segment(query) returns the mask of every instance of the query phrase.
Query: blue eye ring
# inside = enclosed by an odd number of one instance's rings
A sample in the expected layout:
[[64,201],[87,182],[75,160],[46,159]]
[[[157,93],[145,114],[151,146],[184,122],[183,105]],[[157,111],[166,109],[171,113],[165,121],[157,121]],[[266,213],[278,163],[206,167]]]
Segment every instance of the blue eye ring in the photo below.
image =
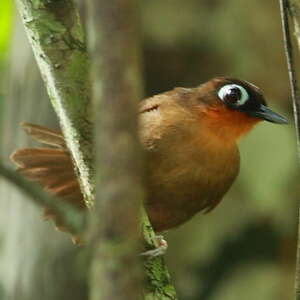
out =
[[227,84],[220,88],[218,92],[218,97],[223,101],[227,103],[232,105],[239,106],[244,105],[249,99],[249,95],[247,91],[243,86],[235,84]]

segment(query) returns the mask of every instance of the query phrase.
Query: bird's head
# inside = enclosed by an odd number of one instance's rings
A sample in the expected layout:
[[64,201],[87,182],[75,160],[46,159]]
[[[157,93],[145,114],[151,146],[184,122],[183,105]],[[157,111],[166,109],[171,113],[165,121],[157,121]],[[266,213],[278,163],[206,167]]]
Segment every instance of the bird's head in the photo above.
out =
[[198,93],[200,102],[199,109],[203,122],[219,136],[223,137],[226,141],[235,141],[240,137],[248,132],[254,125],[263,120],[274,123],[281,124],[286,124],[287,120],[282,116],[269,109],[262,93],[258,87],[246,81],[224,77],[217,77],[201,85],[198,89]]

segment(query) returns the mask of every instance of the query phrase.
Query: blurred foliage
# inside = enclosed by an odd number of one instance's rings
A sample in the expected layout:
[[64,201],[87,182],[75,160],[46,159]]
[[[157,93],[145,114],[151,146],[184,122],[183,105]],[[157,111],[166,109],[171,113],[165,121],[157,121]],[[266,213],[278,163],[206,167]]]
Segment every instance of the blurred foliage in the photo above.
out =
[[0,5],[0,61],[4,59],[4,55],[7,53],[9,41],[11,36],[11,32],[12,12],[12,1],[10,0],[1,0]]
[[[228,75],[248,80],[262,88],[270,106],[276,110],[290,117],[290,125],[280,126],[268,123],[261,124],[247,137],[241,141],[241,170],[239,178],[221,204],[210,214],[197,216],[185,225],[169,232],[167,237],[169,244],[167,259],[181,299],[188,300],[245,300],[256,299],[273,300],[292,299],[298,205],[300,189],[295,137],[294,129],[292,124],[290,94],[282,41],[280,15],[277,1],[203,0],[171,0],[157,1],[141,0],[141,11],[146,95],[150,95],[179,86],[195,86],[215,76]],[[1,60],[8,58],[4,54],[8,48],[11,29],[11,0],[0,0],[0,71],[3,75]],[[18,64],[23,62],[20,51]]]
[[10,0],[1,0],[0,3],[0,75],[1,73],[0,80],[0,122],[2,118],[1,116],[1,112],[3,112],[3,99],[4,101],[3,93],[6,92],[2,90],[2,86],[4,85],[4,80],[5,76],[3,76],[5,73],[6,60],[9,48],[10,38],[11,38],[12,20],[12,1]]

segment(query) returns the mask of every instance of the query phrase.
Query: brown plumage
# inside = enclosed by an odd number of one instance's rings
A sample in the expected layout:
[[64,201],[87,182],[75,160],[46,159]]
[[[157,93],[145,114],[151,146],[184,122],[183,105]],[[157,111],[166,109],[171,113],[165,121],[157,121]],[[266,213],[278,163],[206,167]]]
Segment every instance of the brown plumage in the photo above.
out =
[[[81,195],[79,184],[74,172],[73,164],[69,153],[65,146],[64,139],[61,133],[44,127],[27,123],[23,123],[22,126],[31,137],[39,142],[54,147],[52,148],[27,148],[19,149],[11,155],[11,159],[15,162],[18,167],[17,171],[31,181],[38,182],[50,193],[59,197],[72,204],[79,209],[84,209],[85,207],[82,194]],[[63,231],[67,231],[62,222],[49,208],[44,208],[44,215],[46,219],[52,219],[55,223],[57,228]]]
[[[217,205],[233,183],[239,171],[239,153],[237,145],[238,139],[247,132],[257,123],[262,120],[278,123],[286,123],[285,119],[267,108],[263,97],[259,89],[248,82],[223,77],[211,80],[204,84],[194,88],[177,88],[173,90],[144,100],[140,105],[139,122],[140,140],[144,147],[146,156],[147,185],[149,196],[144,203],[154,229],[158,232],[169,229],[184,223],[199,211],[209,212]],[[38,182],[48,191],[73,204],[80,209],[85,208],[83,198],[74,172],[71,158],[60,132],[51,130],[40,126],[24,123],[23,127],[34,139],[44,144],[52,146],[52,148],[37,148],[21,149],[12,154],[11,159],[19,166],[18,171],[30,180]],[[46,210],[46,216],[53,218],[61,228],[61,223],[50,210]]]

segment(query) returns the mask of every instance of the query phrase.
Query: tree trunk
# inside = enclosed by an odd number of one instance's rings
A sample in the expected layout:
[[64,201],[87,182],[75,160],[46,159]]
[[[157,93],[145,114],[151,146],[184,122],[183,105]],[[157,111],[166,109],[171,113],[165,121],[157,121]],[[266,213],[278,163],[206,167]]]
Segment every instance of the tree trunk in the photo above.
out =
[[[97,0],[89,0],[88,18],[90,26],[88,31],[89,43],[92,59],[93,96],[96,125],[95,129],[96,147],[96,206],[96,210],[92,217],[91,228],[92,252],[93,250],[91,277],[91,300],[128,299],[176,299],[176,292],[171,284],[168,271],[161,257],[145,259],[145,285],[142,293],[140,285],[140,272],[138,262],[138,251],[137,243],[139,236],[137,222],[143,195],[143,179],[141,149],[138,141],[137,124],[137,108],[138,102],[142,97],[141,86],[139,30],[140,26],[138,20],[139,6],[136,0],[113,1]],[[144,216],[142,230],[149,247],[155,247],[153,242],[154,234],[152,227]]]

